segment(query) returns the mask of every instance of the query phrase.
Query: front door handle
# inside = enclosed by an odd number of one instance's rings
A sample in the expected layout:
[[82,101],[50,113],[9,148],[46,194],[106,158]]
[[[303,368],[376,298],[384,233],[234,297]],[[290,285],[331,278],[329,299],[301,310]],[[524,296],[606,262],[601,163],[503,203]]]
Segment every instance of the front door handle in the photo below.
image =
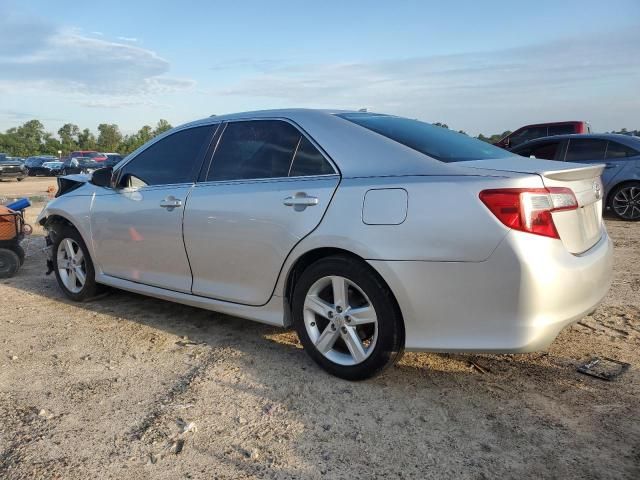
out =
[[180,199],[175,198],[175,197],[171,195],[163,199],[160,203],[161,208],[165,208],[169,211],[171,211],[176,208],[182,206],[182,200]]
[[301,211],[307,208],[307,207],[317,205],[319,202],[318,198],[311,196],[307,196],[306,192],[298,192],[292,196],[286,197],[283,201],[284,206],[292,206],[297,211]]

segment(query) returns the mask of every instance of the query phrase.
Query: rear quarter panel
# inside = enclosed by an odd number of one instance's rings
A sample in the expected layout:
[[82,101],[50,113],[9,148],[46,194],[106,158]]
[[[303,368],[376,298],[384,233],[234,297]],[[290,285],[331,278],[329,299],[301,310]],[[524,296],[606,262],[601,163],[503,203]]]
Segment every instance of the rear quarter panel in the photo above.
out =
[[[426,261],[435,262],[481,262],[487,259],[507,234],[509,230],[495,218],[479,199],[478,194],[482,189],[508,187],[542,187],[542,182],[539,176],[527,175],[510,178],[477,176],[428,176],[343,179],[319,227],[296,246],[285,262],[283,272],[288,272],[298,258],[307,252],[319,248],[331,247],[346,250],[368,260]],[[400,188],[408,192],[407,214],[403,223],[392,225],[377,225],[365,224],[362,217],[363,203],[367,191],[381,188]],[[281,275],[276,292],[282,295],[285,275]]]

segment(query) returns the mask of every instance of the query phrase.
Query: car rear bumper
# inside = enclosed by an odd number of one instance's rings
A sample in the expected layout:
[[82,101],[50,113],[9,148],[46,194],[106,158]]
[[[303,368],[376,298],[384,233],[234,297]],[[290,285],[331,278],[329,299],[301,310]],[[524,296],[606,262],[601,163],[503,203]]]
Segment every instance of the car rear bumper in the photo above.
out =
[[407,350],[439,351],[523,353],[545,349],[552,343],[561,330],[591,312],[608,292],[612,277],[612,243],[604,229],[602,237],[591,249],[580,255],[569,254],[560,241],[512,230],[485,262],[468,262],[374,261],[368,261],[386,280],[398,300],[405,323]]

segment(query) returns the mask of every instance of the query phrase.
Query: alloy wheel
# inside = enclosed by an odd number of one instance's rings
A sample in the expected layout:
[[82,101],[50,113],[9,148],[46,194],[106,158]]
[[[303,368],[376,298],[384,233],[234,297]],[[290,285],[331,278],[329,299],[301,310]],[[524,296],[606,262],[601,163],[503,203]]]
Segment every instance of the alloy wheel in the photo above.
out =
[[636,186],[628,186],[619,190],[615,195],[612,202],[612,207],[618,216],[627,220],[636,220],[640,219],[640,187]]
[[86,263],[82,249],[76,241],[70,238],[65,238],[59,243],[57,254],[57,267],[60,278],[65,287],[72,293],[79,293],[83,288],[86,282]]
[[316,281],[310,288],[305,298],[303,315],[305,327],[311,341],[319,352],[329,360],[338,364],[350,366],[360,364],[370,356],[375,347],[378,334],[378,321],[374,307],[365,293],[353,282],[343,276],[326,276]]

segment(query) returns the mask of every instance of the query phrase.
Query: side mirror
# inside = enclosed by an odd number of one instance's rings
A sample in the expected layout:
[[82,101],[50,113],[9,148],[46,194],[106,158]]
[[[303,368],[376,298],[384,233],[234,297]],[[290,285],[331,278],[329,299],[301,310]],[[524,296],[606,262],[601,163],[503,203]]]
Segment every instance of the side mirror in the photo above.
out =
[[107,188],[111,188],[111,183],[113,172],[113,167],[104,167],[106,168],[101,168],[94,171],[90,180],[90,183],[94,184],[94,185]]

